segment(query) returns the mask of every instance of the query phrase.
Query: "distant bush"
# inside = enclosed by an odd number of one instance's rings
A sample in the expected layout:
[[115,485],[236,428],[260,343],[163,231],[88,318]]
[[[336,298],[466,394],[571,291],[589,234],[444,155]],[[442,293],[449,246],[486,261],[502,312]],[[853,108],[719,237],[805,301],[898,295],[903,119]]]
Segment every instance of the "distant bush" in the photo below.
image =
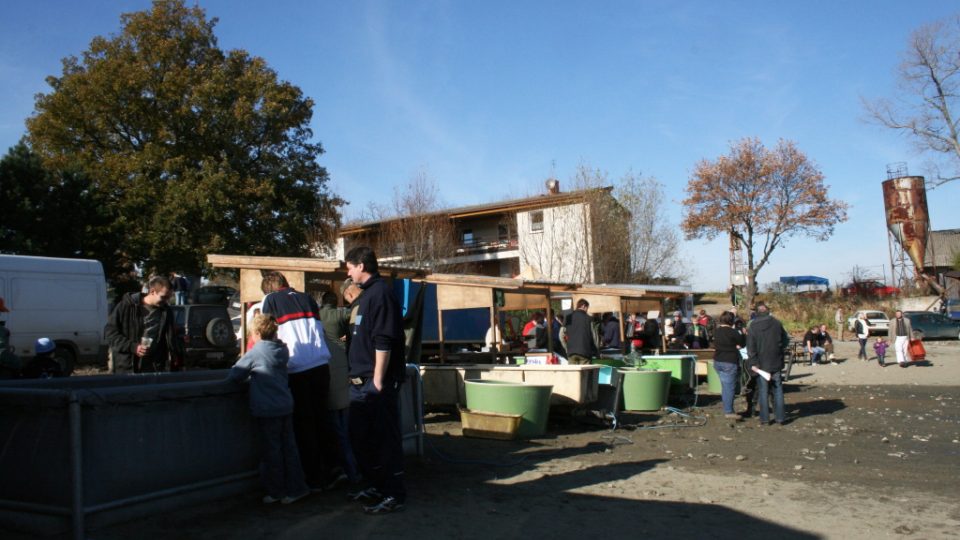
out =
[[838,307],[842,307],[844,322],[857,311],[863,309],[875,309],[886,312],[891,317],[896,308],[898,299],[874,299],[828,295],[817,298],[806,297],[798,295],[781,293],[763,295],[762,300],[767,303],[774,315],[781,321],[788,332],[792,334],[801,334],[815,324],[827,324],[831,332],[835,332],[835,313]]

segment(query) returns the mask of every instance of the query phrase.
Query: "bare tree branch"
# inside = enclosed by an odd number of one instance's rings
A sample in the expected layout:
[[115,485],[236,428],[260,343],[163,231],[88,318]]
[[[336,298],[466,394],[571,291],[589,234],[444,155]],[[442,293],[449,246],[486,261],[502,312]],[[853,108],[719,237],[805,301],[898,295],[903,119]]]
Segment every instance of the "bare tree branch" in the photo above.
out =
[[960,16],[955,16],[920,27],[912,35],[897,74],[900,93],[894,102],[884,99],[862,101],[869,119],[884,127],[904,133],[910,137],[919,151],[937,153],[954,172],[941,174],[938,166],[931,169],[935,179],[927,184],[932,188],[960,179],[960,125],[953,111],[957,109],[960,96]]

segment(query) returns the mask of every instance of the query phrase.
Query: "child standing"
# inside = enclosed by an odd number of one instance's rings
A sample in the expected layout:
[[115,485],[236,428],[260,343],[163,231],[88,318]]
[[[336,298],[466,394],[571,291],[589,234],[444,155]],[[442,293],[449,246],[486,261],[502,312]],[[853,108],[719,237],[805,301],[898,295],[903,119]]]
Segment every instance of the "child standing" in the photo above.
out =
[[879,366],[884,367],[885,365],[885,354],[888,344],[883,337],[878,337],[875,342],[873,347],[877,355]]
[[290,504],[310,494],[302,469],[294,436],[292,423],[293,399],[288,386],[287,364],[289,359],[288,349],[284,343],[276,339],[277,323],[275,317],[260,313],[253,318],[250,333],[251,340],[255,342],[253,348],[237,361],[230,371],[228,378],[237,381],[250,380],[249,394],[251,411],[257,422],[262,439],[262,456],[260,468],[261,480],[267,492],[262,502],[269,504],[279,501],[285,504]]

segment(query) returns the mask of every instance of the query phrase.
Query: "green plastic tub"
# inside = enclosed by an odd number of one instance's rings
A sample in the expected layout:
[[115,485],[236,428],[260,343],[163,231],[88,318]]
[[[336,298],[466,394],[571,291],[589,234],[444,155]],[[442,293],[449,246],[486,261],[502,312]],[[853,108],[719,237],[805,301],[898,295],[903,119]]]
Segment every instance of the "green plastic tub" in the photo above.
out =
[[652,370],[632,368],[623,368],[619,370],[623,378],[622,385],[624,410],[633,411],[657,411],[666,405],[669,392],[672,371],[662,370]]
[[624,360],[620,359],[608,358],[603,358],[595,357],[591,359],[590,363],[596,365],[603,365],[618,368],[627,366],[627,364]]
[[694,386],[695,376],[696,356],[692,355],[661,355],[659,356],[643,356],[642,358],[645,363],[643,368],[653,370],[666,370],[671,372],[671,377],[670,390],[671,394],[683,394],[689,392]]
[[520,414],[522,418],[517,434],[519,438],[531,438],[543,435],[546,430],[552,386],[492,380],[474,380],[464,380],[467,408],[474,411],[508,414]]
[[708,388],[708,392],[716,394],[722,394],[722,385],[719,376],[714,367],[714,360],[707,360],[708,370],[707,378]]

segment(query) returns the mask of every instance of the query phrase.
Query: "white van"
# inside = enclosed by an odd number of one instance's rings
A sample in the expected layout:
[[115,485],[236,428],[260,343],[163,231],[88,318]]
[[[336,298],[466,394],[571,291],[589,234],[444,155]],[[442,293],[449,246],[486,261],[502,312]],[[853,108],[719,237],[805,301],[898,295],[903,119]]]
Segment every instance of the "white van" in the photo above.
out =
[[101,262],[94,260],[71,259],[8,255],[0,255],[0,295],[8,312],[0,313],[0,320],[4,320],[10,333],[10,341],[15,353],[24,361],[34,356],[34,342],[41,337],[48,337],[57,344],[56,355],[66,374],[71,372],[76,362],[93,363],[105,362],[107,350],[103,335],[108,313],[105,278]]

